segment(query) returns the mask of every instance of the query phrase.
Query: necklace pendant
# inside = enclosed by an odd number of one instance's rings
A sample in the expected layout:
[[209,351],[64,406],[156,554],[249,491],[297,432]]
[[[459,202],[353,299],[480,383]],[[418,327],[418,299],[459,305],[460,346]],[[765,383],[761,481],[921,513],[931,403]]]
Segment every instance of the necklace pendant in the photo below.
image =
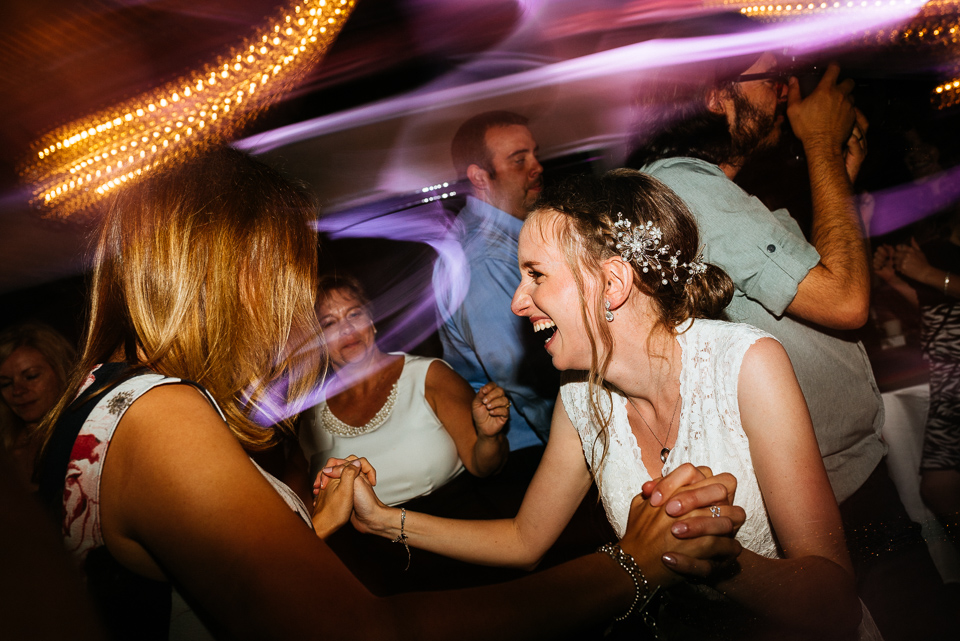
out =
[[660,456],[661,462],[665,463],[669,455],[671,450],[669,448],[663,447],[663,448],[660,453]]

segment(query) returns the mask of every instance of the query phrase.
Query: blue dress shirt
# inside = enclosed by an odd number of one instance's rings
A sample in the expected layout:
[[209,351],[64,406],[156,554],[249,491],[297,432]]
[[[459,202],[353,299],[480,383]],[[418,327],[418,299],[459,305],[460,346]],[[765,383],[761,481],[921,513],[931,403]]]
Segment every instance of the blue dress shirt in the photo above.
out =
[[515,316],[510,308],[512,298],[520,280],[517,253],[518,240],[522,221],[474,197],[468,197],[450,232],[463,249],[469,272],[469,284],[461,304],[457,307],[452,292],[457,289],[450,266],[439,260],[435,267],[433,281],[442,321],[439,331],[446,361],[477,390],[491,380],[503,387],[511,403],[508,437],[511,450],[546,442],[559,383],[559,376],[540,340],[535,338],[530,320]]

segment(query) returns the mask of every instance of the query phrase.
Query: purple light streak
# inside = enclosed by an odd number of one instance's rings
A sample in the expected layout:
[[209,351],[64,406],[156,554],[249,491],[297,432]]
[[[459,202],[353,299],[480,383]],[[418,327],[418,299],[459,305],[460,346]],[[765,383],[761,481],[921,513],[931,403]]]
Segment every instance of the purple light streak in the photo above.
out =
[[646,73],[667,66],[687,64],[782,49],[787,46],[797,54],[805,54],[847,44],[864,32],[902,22],[917,12],[917,8],[901,5],[883,5],[850,12],[817,15],[801,21],[775,24],[751,32],[666,40],[651,40],[546,65],[531,70],[460,86],[413,92],[350,110],[316,118],[273,130],[236,142],[238,148],[257,154],[322,135],[393,119],[406,117],[515,93],[587,80],[607,78],[619,83],[637,81]]
[[946,209],[960,200],[960,165],[932,176],[909,183],[874,192],[870,196],[873,202],[873,216],[870,223],[870,236],[880,236],[896,230],[918,221],[932,214]]

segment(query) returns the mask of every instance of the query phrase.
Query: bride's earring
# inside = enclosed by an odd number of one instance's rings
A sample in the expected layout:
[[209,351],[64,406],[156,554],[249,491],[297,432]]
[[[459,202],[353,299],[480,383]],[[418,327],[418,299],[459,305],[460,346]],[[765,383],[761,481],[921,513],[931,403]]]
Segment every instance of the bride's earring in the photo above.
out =
[[614,319],[614,313],[610,310],[611,304],[609,300],[604,300],[606,312],[605,313],[605,318],[607,322],[612,322]]

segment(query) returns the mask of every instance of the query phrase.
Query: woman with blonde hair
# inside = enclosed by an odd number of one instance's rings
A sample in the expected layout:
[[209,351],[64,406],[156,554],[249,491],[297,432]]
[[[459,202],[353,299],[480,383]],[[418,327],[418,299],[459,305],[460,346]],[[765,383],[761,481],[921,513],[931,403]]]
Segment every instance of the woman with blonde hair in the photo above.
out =
[[37,489],[32,480],[34,463],[38,448],[37,429],[45,415],[55,406],[66,385],[68,376],[74,364],[75,350],[63,335],[48,325],[34,322],[29,322],[7,328],[0,333],[0,446],[7,450],[16,469],[16,475],[28,488]]
[[[513,310],[546,335],[545,348],[558,369],[568,372],[562,385],[545,454],[515,519],[496,521],[452,521],[414,513],[400,514],[376,501],[366,484],[359,482],[355,522],[362,530],[393,537],[402,518],[410,545],[476,562],[527,567],[536,563],[562,529],[594,479],[597,483],[609,519],[618,535],[625,531],[633,496],[641,491],[657,500],[654,480],[692,463],[732,474],[738,479],[737,501],[749,516],[736,537],[745,548],[736,565],[698,582],[684,582],[667,591],[662,603],[649,603],[649,619],[667,639],[753,638],[754,634],[774,634],[774,638],[855,637],[862,617],[837,507],[821,460],[806,405],[787,355],[777,341],[754,327],[719,320],[734,291],[725,272],[701,260],[697,225],[681,200],[658,180],[631,170],[617,170],[600,177],[574,176],[544,192],[536,210],[526,219],[518,241],[521,282],[513,298]],[[731,507],[710,505],[699,512],[708,519],[726,516]]]
[[[349,633],[364,638],[546,638],[612,617],[639,596],[632,573],[606,555],[592,555],[512,584],[432,595],[420,594],[378,600],[360,585],[313,530],[331,521],[342,523],[349,516],[360,463],[348,463],[311,513],[291,490],[263,471],[248,456],[290,433],[290,422],[323,364],[314,352],[294,349],[319,333],[313,308],[316,285],[317,240],[310,228],[314,211],[309,198],[271,169],[234,150],[222,149],[160,168],[122,191],[102,220],[92,280],[89,321],[78,366],[60,403],[45,421],[40,493],[61,518],[66,544],[82,566],[104,621],[115,638],[164,638],[181,635],[180,603],[187,603],[207,631],[224,638],[305,639]],[[736,520],[711,529],[712,536],[685,539],[669,536],[675,518],[639,499],[621,546],[647,573],[666,584],[679,579],[661,569],[660,556],[668,552],[681,560],[683,571],[705,575],[714,556],[732,557],[740,548],[727,536]],[[673,476],[670,487],[684,486],[678,497],[695,505],[729,497],[734,485],[728,476],[699,482],[690,474]]]

